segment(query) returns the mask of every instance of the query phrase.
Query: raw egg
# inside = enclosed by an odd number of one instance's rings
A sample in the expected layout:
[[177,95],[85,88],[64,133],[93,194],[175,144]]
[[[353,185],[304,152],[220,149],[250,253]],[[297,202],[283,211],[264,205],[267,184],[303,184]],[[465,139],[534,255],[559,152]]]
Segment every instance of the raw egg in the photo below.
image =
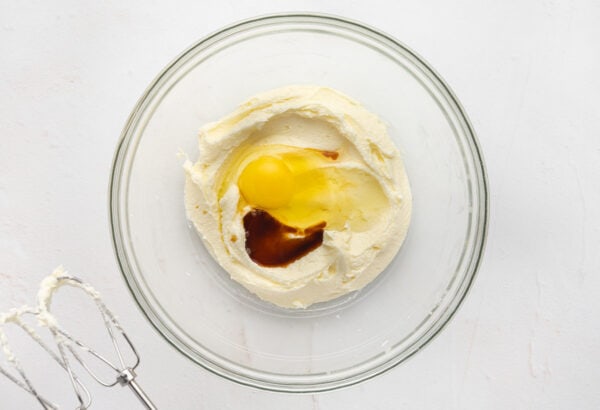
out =
[[305,148],[276,146],[253,147],[245,161],[241,161],[241,170],[237,182],[244,204],[266,210],[283,224],[304,228],[326,221],[328,229],[342,230],[347,228],[357,231],[364,231],[378,214],[388,206],[388,200],[379,183],[366,168],[347,161],[336,152]]
[[229,161],[221,187],[221,198],[232,182],[237,184],[240,194],[238,210],[242,214],[246,235],[246,251],[255,262],[264,266],[284,266],[312,251],[322,244],[324,229],[339,230],[349,229],[355,232],[365,231],[389,205],[388,199],[377,180],[366,167],[336,151],[331,151],[280,145],[249,146]]

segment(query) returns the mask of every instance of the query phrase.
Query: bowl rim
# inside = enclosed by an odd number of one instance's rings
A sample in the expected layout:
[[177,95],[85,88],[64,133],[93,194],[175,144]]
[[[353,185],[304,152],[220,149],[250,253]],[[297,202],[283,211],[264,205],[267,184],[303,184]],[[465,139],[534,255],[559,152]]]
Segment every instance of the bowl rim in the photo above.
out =
[[[394,37],[371,26],[355,20],[331,14],[307,12],[291,12],[259,15],[233,23],[209,34],[194,43],[169,62],[150,83],[139,98],[127,119],[115,148],[108,188],[108,211],[111,240],[115,257],[123,278],[140,311],[158,334],[180,353],[205,369],[224,378],[240,384],[268,391],[295,393],[311,393],[329,391],[353,385],[373,378],[399,365],[431,342],[445,327],[454,316],[471,288],[480,267],[487,240],[489,225],[489,182],[481,148],[474,129],[461,103],[443,78],[419,55]],[[122,243],[121,220],[119,209],[119,201],[122,185],[124,159],[128,151],[131,136],[130,132],[147,101],[151,99],[154,90],[164,76],[193,50],[203,45],[210,44],[222,38],[259,23],[283,21],[290,19],[304,23],[316,22],[325,23],[335,23],[347,29],[355,29],[360,35],[363,30],[410,55],[429,72],[442,88],[458,111],[459,117],[464,123],[468,145],[473,156],[474,170],[479,188],[478,225],[473,238],[474,247],[467,271],[451,301],[440,316],[423,335],[412,343],[407,349],[392,356],[388,360],[377,366],[347,377],[332,381],[311,383],[300,383],[274,382],[256,377],[240,374],[217,363],[206,357],[198,358],[183,349],[185,342],[168,333],[160,319],[141,291],[128,265],[128,257]]]

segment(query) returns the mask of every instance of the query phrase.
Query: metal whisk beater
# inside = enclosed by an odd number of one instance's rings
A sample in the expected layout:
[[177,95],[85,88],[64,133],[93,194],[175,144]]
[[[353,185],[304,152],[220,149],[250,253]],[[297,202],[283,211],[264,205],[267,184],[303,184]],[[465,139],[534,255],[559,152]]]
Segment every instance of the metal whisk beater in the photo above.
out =
[[[4,314],[0,315],[0,345],[8,360],[16,370],[17,374],[14,375],[0,366],[0,372],[10,380],[25,391],[33,395],[43,408],[53,410],[59,408],[42,396],[36,389],[21,366],[18,360],[13,354],[2,328],[5,323],[11,323],[19,327],[36,343],[40,346],[65,370],[67,370],[64,360],[46,345],[32,327],[27,324],[22,320],[25,315],[37,316],[37,311],[27,306],[18,309],[14,309]],[[76,396],[79,402],[79,409],[85,409],[89,407],[91,403],[91,396],[89,391],[81,381],[73,374],[71,380]]]
[[[98,292],[88,284],[76,277],[66,274],[62,268],[58,268],[42,282],[38,295],[38,309],[22,308],[18,313],[14,310],[10,319],[25,330],[28,334],[50,354],[68,374],[79,403],[79,409],[87,409],[91,404],[91,395],[75,372],[70,363],[73,358],[92,378],[105,387],[112,387],[118,384],[122,386],[129,386],[144,406],[148,409],[156,409],[153,403],[137,383],[135,370],[140,363],[140,357],[135,347],[115,316],[102,301]],[[75,337],[71,333],[64,329],[50,312],[50,305],[55,292],[61,287],[66,285],[81,289],[93,299],[100,313],[117,356],[118,363],[114,363]],[[15,367],[22,381],[0,367],[0,372],[26,391],[35,396],[45,409],[57,409],[51,402],[40,395],[38,391],[34,388],[16,359],[12,356],[5,335],[0,333],[0,345],[9,358],[9,362]],[[52,334],[58,348],[59,356],[46,346],[31,327],[23,323],[20,319],[20,314],[32,314],[37,316],[39,324],[48,328]],[[115,375],[114,379],[106,380],[99,376],[82,358],[81,352],[89,354],[113,371]],[[134,363],[130,366],[126,364],[118,338],[119,333],[124,340],[134,359]]]

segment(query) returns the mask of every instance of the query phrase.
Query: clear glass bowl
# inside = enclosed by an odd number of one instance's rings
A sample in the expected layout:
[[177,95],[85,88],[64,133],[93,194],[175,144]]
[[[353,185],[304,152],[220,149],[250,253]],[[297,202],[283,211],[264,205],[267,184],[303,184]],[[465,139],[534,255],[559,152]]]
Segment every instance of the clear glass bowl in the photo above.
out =
[[[394,39],[370,27],[333,16],[298,14],[260,17],[227,27],[195,44],[169,64],[144,93],[126,124],[115,156],[110,191],[110,215],[115,251],[123,274],[140,308],[163,337],[189,358],[214,373],[243,384],[276,391],[310,392],[334,389],[365,380],[395,366],[423,347],[449,320],[465,296],[481,260],[488,217],[487,185],[481,152],[466,115],[450,89],[420,57]],[[281,309],[259,300],[233,281],[208,254],[193,227],[186,221],[183,199],[184,174],[177,153],[183,151],[194,160],[197,154],[197,132],[202,124],[216,120],[255,93],[290,84],[312,84],[332,87],[354,98],[383,119],[403,155],[414,198],[411,227],[404,246],[388,268],[367,288],[345,297],[300,311]]]

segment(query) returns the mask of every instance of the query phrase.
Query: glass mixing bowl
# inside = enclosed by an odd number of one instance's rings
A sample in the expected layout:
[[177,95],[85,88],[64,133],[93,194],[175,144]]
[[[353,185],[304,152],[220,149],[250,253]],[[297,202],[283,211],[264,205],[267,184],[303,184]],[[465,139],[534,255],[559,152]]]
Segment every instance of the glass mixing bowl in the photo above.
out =
[[[371,378],[409,358],[443,328],[463,300],[481,260],[488,217],[487,184],[481,152],[466,115],[450,89],[420,57],[393,38],[365,25],[332,16],[296,14],[261,17],[232,25],[198,42],[168,65],[144,93],[126,124],[115,156],[110,191],[110,217],[115,250],[122,273],[142,311],[162,336],[186,356],[214,373],[243,384],[276,391],[310,392],[334,389]],[[407,239],[393,262],[373,283],[356,293],[302,310],[286,310],[263,302],[234,282],[206,251],[196,231],[186,219],[183,198],[184,173],[178,152],[186,152],[193,160],[197,155],[197,134],[199,127],[228,113],[247,98],[259,92],[291,84],[312,84],[332,87],[357,100],[387,123],[390,135],[402,152],[414,199],[412,221]]]

